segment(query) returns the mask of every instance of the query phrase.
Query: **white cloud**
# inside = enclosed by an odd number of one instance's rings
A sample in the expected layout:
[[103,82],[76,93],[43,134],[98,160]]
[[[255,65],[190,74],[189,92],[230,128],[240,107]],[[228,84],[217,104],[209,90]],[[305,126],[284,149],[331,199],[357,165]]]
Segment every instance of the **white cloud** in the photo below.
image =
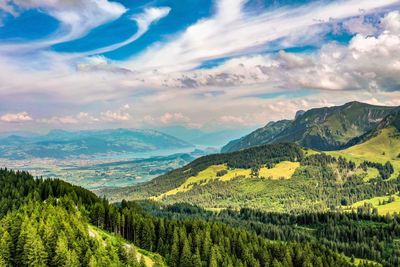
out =
[[[348,46],[338,44],[334,42],[324,45],[320,50],[310,54],[297,54],[281,51],[276,56],[268,55],[264,56],[260,55],[234,58],[215,68],[165,75],[164,79],[157,78],[170,87],[177,87],[196,88],[217,86],[222,87],[227,87],[256,84],[264,84],[268,87],[277,90],[284,88],[295,89],[352,90],[386,91],[399,90],[400,86],[400,16],[398,11],[393,11],[384,16],[379,27],[380,33],[375,36],[357,34],[350,42]],[[262,92],[253,91],[254,94]]]
[[159,116],[155,116],[149,115],[144,116],[143,121],[145,124],[156,125],[162,124],[166,125],[173,124],[187,124],[187,125],[191,124],[191,119],[187,116],[180,112],[167,112]]
[[38,122],[42,123],[60,125],[77,124],[81,123],[82,124],[98,122],[100,120],[92,116],[85,112],[81,112],[76,115],[58,116],[54,116],[50,118],[44,118],[37,120]]
[[11,123],[26,122],[31,121],[33,120],[31,116],[26,112],[21,112],[17,113],[8,113],[1,116],[0,117],[0,121],[5,122]]
[[328,3],[324,2],[306,5],[296,8],[287,9],[269,10],[259,15],[248,15],[243,12],[243,4],[247,1],[237,0],[222,0],[218,2],[217,11],[214,17],[202,20],[191,26],[183,33],[165,44],[157,44],[138,57],[134,58],[124,66],[137,70],[142,68],[152,72],[155,68],[160,72],[187,71],[200,65],[202,61],[246,53],[256,50],[267,43],[282,38],[291,38],[306,29],[316,25],[321,25],[330,21],[343,19],[362,14],[367,14],[375,9],[387,6],[399,2],[395,0],[352,0]]
[[78,56],[85,56],[104,53],[115,50],[122,47],[127,45],[139,39],[142,35],[148,31],[150,26],[154,23],[168,15],[171,9],[168,7],[150,7],[145,9],[143,13],[136,15],[131,16],[131,20],[136,21],[138,28],[134,35],[122,42],[98,49],[83,53],[79,53]]
[[101,119],[108,122],[114,122],[129,121],[131,118],[131,116],[129,112],[130,106],[127,104],[126,104],[117,110],[116,111],[108,110],[104,112],[101,112]]
[[375,34],[377,30],[372,23],[365,22],[364,16],[360,16],[360,17],[353,18],[349,20],[344,22],[344,26],[350,33],[355,34],[370,35]]
[[[116,2],[111,2],[107,0],[45,0],[13,0],[7,1],[5,5],[3,0],[3,2],[0,6],[3,10],[12,14],[16,14],[20,10],[33,9],[37,8],[53,17],[62,24],[55,34],[43,40],[28,43],[14,44],[4,44],[0,46],[0,50],[11,52],[25,52],[29,50],[37,49],[59,43],[77,39],[85,35],[91,30],[99,26],[118,18],[128,10],[121,4]],[[11,9],[9,8],[11,4],[15,6]]]
[[[343,6],[332,4],[324,7],[318,4],[292,9],[269,10],[265,13],[252,17],[241,10],[241,1],[222,1],[218,3],[234,6],[229,10],[218,9],[220,13],[212,18],[202,20],[168,42],[153,47],[146,53],[126,64],[119,65],[102,56],[93,56],[82,60],[77,68],[68,61],[71,57],[47,51],[31,56],[19,57],[0,55],[0,97],[7,106],[2,111],[22,103],[27,106],[26,110],[37,109],[34,117],[45,116],[40,104],[46,104],[46,114],[65,114],[66,110],[73,115],[63,115],[36,120],[43,123],[79,127],[89,122],[94,127],[107,125],[126,127],[127,123],[147,126],[178,124],[202,126],[213,125],[262,125],[269,121],[291,117],[296,110],[342,103],[356,99],[372,103],[399,104],[400,95],[392,90],[398,90],[400,82],[399,11],[392,12],[384,17],[372,36],[354,21],[351,29],[362,32],[350,41],[350,45],[327,44],[319,51],[305,54],[281,52],[277,54],[257,54],[259,44],[266,44],[278,37],[283,37],[290,42],[299,42],[296,33],[312,30],[312,35],[321,28],[320,20],[329,21],[330,13],[325,10],[331,10],[333,18],[338,14],[349,16],[359,15],[358,6],[365,4],[367,14],[375,7],[385,6],[393,1],[352,1],[340,2]],[[195,70],[191,68],[206,60],[232,54],[236,56],[213,69]],[[155,22],[170,11],[149,11],[149,19],[143,24]],[[302,95],[303,89],[313,89],[310,94]],[[80,109],[88,112],[77,113]],[[36,64],[45,68],[35,68]],[[135,68],[128,71],[127,66]],[[126,102],[133,103],[131,108]]]
[[383,28],[393,34],[395,34],[400,35],[400,12],[398,11],[393,11],[383,18],[381,23]]

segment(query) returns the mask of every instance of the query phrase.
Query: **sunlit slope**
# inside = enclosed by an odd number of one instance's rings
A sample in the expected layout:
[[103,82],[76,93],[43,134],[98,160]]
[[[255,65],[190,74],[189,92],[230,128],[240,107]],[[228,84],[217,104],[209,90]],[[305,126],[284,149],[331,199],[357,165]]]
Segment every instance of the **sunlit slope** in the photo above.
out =
[[[269,211],[324,211],[351,204],[370,198],[391,195],[399,191],[397,179],[400,168],[400,161],[398,157],[400,152],[400,138],[396,128],[387,127],[376,132],[363,143],[344,150],[328,152],[306,149],[292,143],[266,145],[229,153],[211,155],[197,159],[184,167],[161,176],[147,183],[119,191],[119,195],[114,195],[115,199],[122,198],[133,200],[152,199],[168,204],[186,202],[210,209],[241,208],[253,208]],[[394,171],[385,176],[386,171],[365,161],[386,165],[388,161],[394,166]]]
[[383,164],[389,161],[393,164],[395,171],[391,178],[395,178],[399,175],[400,167],[400,135],[396,128],[392,127],[388,127],[378,131],[376,135],[363,143],[353,146],[344,150],[328,152],[327,153],[333,156],[341,156],[354,161],[357,163],[360,163],[364,161],[368,161],[377,162]]
[[378,214],[382,215],[398,213],[400,212],[400,196],[397,194],[390,196],[377,197],[356,202],[350,206],[348,206],[344,207],[345,210],[350,211],[353,209],[367,205],[371,205],[372,208],[376,208],[378,212]]
[[[201,186],[213,181],[218,181],[227,182],[235,178],[250,178],[255,176],[250,168],[245,169],[241,168],[230,168],[225,164],[218,165],[213,165],[198,173],[197,175],[189,177],[182,185],[158,196],[155,199],[159,200],[165,197],[173,195],[184,192],[190,191],[195,186]],[[268,168],[264,166],[260,168],[259,173],[257,176],[269,179],[290,179],[296,170],[300,165],[298,162],[284,161],[277,164],[273,168]]]
[[259,171],[259,177],[275,180],[278,179],[290,179],[295,172],[295,171],[299,166],[300,168],[300,164],[301,163],[297,162],[284,161],[279,163],[272,168],[262,167]]

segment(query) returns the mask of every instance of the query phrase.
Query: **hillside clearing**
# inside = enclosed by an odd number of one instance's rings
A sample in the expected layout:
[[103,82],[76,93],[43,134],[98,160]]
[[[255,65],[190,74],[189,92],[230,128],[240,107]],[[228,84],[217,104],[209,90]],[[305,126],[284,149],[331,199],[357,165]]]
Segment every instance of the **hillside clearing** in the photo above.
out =
[[269,169],[265,167],[262,167],[259,172],[259,176],[261,177],[268,178],[275,180],[280,179],[290,179],[293,175],[295,171],[299,166],[300,168],[300,163],[298,162],[283,161],[275,165],[273,168]]
[[144,257],[144,261],[147,267],[153,267],[156,262],[162,265],[164,265],[162,258],[158,255],[141,249],[137,247],[132,244],[127,243],[126,241],[119,237],[109,233],[96,227],[92,225],[88,225],[89,236],[97,240],[105,246],[109,244],[117,245],[118,244],[123,245],[127,249],[133,248],[136,254],[137,261],[140,262]]
[[396,195],[391,195],[396,199],[392,202],[385,204],[379,204],[382,203],[388,200],[390,196],[379,197],[375,197],[370,199],[359,201],[350,206],[346,206],[345,210],[350,211],[353,209],[364,206],[364,204],[370,204],[375,208],[377,208],[378,212],[378,214],[383,215],[389,214],[400,213],[400,198],[397,193]]

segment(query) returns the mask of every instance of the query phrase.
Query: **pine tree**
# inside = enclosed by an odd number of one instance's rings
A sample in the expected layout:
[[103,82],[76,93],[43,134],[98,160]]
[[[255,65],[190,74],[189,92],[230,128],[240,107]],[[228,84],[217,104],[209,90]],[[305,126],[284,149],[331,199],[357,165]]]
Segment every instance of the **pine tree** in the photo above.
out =
[[55,251],[54,264],[57,266],[66,266],[67,262],[68,252],[69,254],[68,247],[68,241],[64,233],[65,232],[61,232],[58,237],[58,238]]
[[174,267],[179,265],[179,239],[177,229],[174,229],[172,246],[171,247],[170,257],[169,261],[169,265]]
[[209,260],[209,267],[218,267],[217,253],[217,249],[214,245],[211,250],[211,252]]
[[11,249],[13,246],[12,240],[10,234],[7,232],[9,231],[4,231],[3,235],[0,241],[0,256],[4,261],[6,265],[11,265]]
[[26,236],[25,244],[24,244],[22,256],[22,262],[27,266],[45,266],[47,263],[47,254],[41,238],[36,232],[36,229],[33,227],[29,227]]
[[191,262],[192,260],[192,266],[195,267],[202,267],[202,263],[199,251],[197,248],[196,253],[195,252],[192,256]]
[[192,254],[191,256],[190,246],[188,241],[185,237],[183,244],[182,253],[181,252],[180,262],[180,266],[183,267],[187,267],[191,265],[191,260]]
[[67,253],[65,264],[64,266],[66,267],[73,266],[79,266],[80,264],[79,259],[77,253],[73,250],[69,250]]
[[10,266],[1,255],[0,257],[0,267],[5,267]]

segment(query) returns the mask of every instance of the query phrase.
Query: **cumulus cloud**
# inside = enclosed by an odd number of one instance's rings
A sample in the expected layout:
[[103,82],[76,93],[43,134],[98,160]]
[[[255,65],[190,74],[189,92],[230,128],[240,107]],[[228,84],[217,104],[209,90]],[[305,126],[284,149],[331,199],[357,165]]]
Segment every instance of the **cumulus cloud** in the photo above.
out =
[[55,116],[48,118],[43,118],[38,120],[38,122],[42,123],[60,125],[76,124],[83,123],[81,124],[98,122],[100,120],[92,116],[85,112],[81,112],[76,115],[59,116]]
[[145,123],[155,125],[162,124],[166,125],[171,124],[188,124],[192,121],[189,117],[185,115],[180,112],[175,112],[173,113],[167,112],[157,117],[150,115],[148,115],[144,116],[143,121]]
[[110,110],[104,111],[106,112],[101,112],[101,119],[105,121],[112,122],[129,121],[131,118],[131,116],[129,112],[130,106],[127,104],[126,104],[120,108],[119,109],[114,111]]
[[262,55],[239,57],[229,60],[217,67],[210,69],[185,72],[167,76],[162,82],[172,87],[182,87],[189,88],[217,86],[222,87],[228,87],[253,84],[268,84],[276,89],[283,88],[301,89],[305,88],[325,90],[353,90],[386,91],[400,90],[400,16],[398,11],[393,11],[384,16],[374,31],[379,32],[375,35],[366,35],[359,33],[352,38],[348,45],[341,45],[334,42],[324,44],[319,51],[309,54],[290,53],[281,51],[276,55]]
[[0,121],[5,122],[11,123],[26,122],[31,121],[33,120],[31,116],[26,112],[21,112],[17,113],[8,113],[1,116],[0,117]]

